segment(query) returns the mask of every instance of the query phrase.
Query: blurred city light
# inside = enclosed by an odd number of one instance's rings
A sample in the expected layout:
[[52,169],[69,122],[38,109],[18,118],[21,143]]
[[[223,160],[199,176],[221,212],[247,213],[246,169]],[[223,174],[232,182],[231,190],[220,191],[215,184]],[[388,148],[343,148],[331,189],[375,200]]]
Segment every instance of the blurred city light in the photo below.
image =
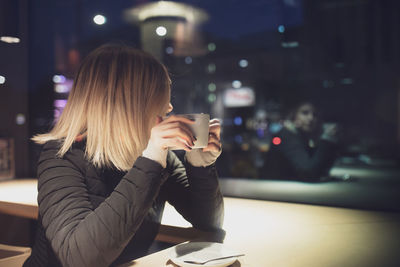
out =
[[53,78],[53,82],[56,83],[61,83],[65,82],[66,78],[62,75],[54,75]]
[[208,45],[208,49],[211,53],[212,52],[216,50],[216,44],[214,43],[209,43]]
[[[142,48],[160,60],[165,53],[163,41],[165,37],[173,43],[173,54],[178,57],[205,55],[208,52],[203,41],[198,26],[207,21],[209,17],[206,11],[200,8],[187,4],[170,1],[145,1],[148,3],[143,3],[139,5],[135,4],[133,8],[125,9],[123,13],[124,20],[134,24],[140,28],[141,36],[140,40]],[[155,39],[160,36],[164,38]]]
[[282,141],[280,137],[275,137],[272,139],[272,143],[275,145],[280,145]]
[[238,80],[234,80],[232,83],[233,88],[240,88],[242,85],[242,83]]
[[225,107],[240,107],[253,106],[255,103],[255,93],[253,89],[245,87],[240,87],[242,88],[230,88],[225,90],[224,92],[223,99],[223,103]]
[[67,103],[67,99],[56,99],[53,104],[54,110],[54,117],[55,121],[59,121],[58,120],[62,113]]
[[171,48],[170,46],[166,48],[166,53],[169,54],[173,54],[174,50],[172,46]]
[[241,117],[239,116],[238,116],[234,118],[234,124],[238,126],[242,125],[243,121]]
[[334,87],[334,81],[328,80],[324,80],[322,83],[324,88],[330,88]]
[[19,43],[20,41],[20,39],[16,37],[6,36],[2,36],[1,35],[0,40],[7,43]]
[[268,152],[270,148],[270,145],[267,143],[260,143],[259,146],[259,150],[262,152]]
[[215,83],[211,83],[208,85],[208,89],[211,93],[212,92],[216,91],[216,84]]
[[191,64],[193,62],[192,57],[188,57],[190,56],[186,57],[185,58],[185,63],[187,64]]
[[163,26],[158,26],[156,29],[156,34],[160,36],[165,36],[167,33],[167,29]]
[[102,16],[104,15],[97,14],[99,15],[94,16],[93,20],[95,24],[100,25],[101,25],[105,24],[107,20],[106,17]]
[[65,108],[66,104],[67,104],[67,100],[65,99],[58,99],[53,101],[55,102],[53,103],[54,107],[59,108],[63,108],[61,109]]
[[239,62],[239,66],[243,68],[246,68],[248,65],[248,61],[245,59],[241,59]]
[[16,124],[19,125],[23,125],[25,123],[26,119],[24,114],[20,113],[16,115]]
[[269,126],[269,131],[274,134],[275,133],[279,132],[282,128],[282,124],[280,123],[275,122],[271,122]]
[[5,77],[0,75],[0,84],[4,84],[6,80]]
[[245,143],[241,145],[241,149],[244,151],[248,151],[250,149],[250,145],[247,143]]
[[236,143],[241,144],[243,141],[243,137],[240,135],[236,135],[235,138],[234,137]]
[[264,129],[259,128],[259,129],[256,130],[257,134],[257,135],[259,138],[263,138],[265,136],[265,132]]
[[282,42],[282,44],[281,44],[283,48],[295,48],[299,46],[299,42],[295,41],[291,41],[293,42]]
[[73,86],[73,80],[71,79],[69,79],[62,75],[55,75],[54,77],[53,75],[54,89],[55,93],[66,94],[70,92]]
[[209,73],[214,73],[216,70],[216,65],[214,63],[210,63],[207,67],[208,74]]
[[343,78],[341,81],[342,84],[347,85],[353,84],[353,79],[351,78]]
[[209,18],[208,14],[203,9],[197,8],[187,4],[170,1],[158,1],[156,2],[148,3],[129,9],[124,12],[124,16],[125,20],[133,22],[141,21],[145,21],[149,19],[157,17],[161,17],[184,18],[187,22],[192,23],[201,23],[207,21]]
[[284,33],[285,31],[285,27],[283,25],[279,25],[278,27],[278,31],[281,33]]
[[211,104],[212,103],[216,101],[216,95],[214,93],[210,93],[208,96],[208,100]]

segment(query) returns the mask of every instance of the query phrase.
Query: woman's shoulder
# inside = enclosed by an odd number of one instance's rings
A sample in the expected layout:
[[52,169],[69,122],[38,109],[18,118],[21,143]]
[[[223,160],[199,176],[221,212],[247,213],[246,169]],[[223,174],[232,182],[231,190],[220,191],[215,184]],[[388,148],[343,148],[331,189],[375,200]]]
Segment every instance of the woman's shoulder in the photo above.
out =
[[44,145],[43,143],[38,164],[42,163],[44,161],[57,158],[58,151],[59,151],[62,145],[62,142],[59,140],[49,140],[51,141],[47,141]]
[[[62,146],[62,140],[52,140],[45,143],[42,148],[38,163],[39,167],[45,165],[53,166],[56,165],[70,165],[72,162],[72,166],[82,166],[78,169],[85,168],[86,163],[84,144],[81,142],[75,142],[67,152],[62,156],[59,155],[59,152]],[[70,164],[66,163],[69,162]]]
[[[57,139],[59,140],[51,140],[46,142],[42,147],[42,151],[59,151],[61,148],[63,144],[63,140],[61,139]],[[70,153],[78,150],[83,151],[85,150],[85,143],[84,141],[80,141],[78,142],[74,142],[71,146],[67,153]]]
[[57,149],[57,150],[61,148],[62,144],[62,140],[50,140],[43,144],[42,149],[43,150],[52,150]]

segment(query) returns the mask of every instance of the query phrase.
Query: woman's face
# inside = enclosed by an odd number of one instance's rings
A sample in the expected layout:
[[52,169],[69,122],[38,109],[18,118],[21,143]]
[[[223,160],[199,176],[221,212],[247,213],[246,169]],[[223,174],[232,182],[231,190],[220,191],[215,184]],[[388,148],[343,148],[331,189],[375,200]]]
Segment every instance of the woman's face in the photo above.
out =
[[310,104],[305,104],[301,106],[300,106],[296,114],[294,119],[294,123],[297,128],[302,130],[305,132],[311,132],[315,130],[317,124],[317,120],[316,113],[314,106]]
[[152,126],[153,127],[162,121],[164,117],[166,117],[171,111],[172,113],[173,107],[171,103],[169,103],[166,110],[161,114],[156,116],[154,122]]

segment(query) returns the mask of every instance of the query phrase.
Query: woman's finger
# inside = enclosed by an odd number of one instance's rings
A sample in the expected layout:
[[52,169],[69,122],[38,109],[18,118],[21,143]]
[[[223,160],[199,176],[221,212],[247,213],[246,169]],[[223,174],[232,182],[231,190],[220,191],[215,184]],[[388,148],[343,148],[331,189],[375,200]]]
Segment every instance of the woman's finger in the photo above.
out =
[[182,122],[174,121],[175,122],[165,123],[163,124],[158,126],[158,130],[161,131],[167,131],[173,129],[180,129],[184,131],[190,137],[192,141],[194,141],[196,140],[192,132],[188,126]]
[[203,152],[211,151],[215,152],[219,152],[221,149],[221,145],[219,144],[220,145],[213,143],[209,143],[207,147],[203,148]]
[[215,134],[211,133],[209,134],[208,143],[214,143],[219,144],[220,142],[220,140]]
[[220,120],[216,118],[214,118],[210,120],[210,123],[215,123],[213,122],[220,123]]
[[220,138],[221,126],[220,124],[213,124],[209,126],[209,132],[215,135],[218,139]]
[[182,149],[186,151],[190,151],[192,150],[191,146],[189,146],[186,140],[178,137],[174,137],[172,138],[168,138],[164,139],[165,145],[168,147],[176,148],[178,149]]
[[175,121],[179,121],[183,123],[189,124],[190,125],[195,123],[195,121],[185,117],[177,115],[170,115],[172,116],[168,116],[165,120],[164,118],[163,122],[167,123]]
[[160,137],[166,139],[172,139],[170,138],[178,137],[185,140],[187,143],[193,146],[194,144],[194,139],[192,135],[186,131],[184,129],[175,127],[176,128],[171,128],[166,130],[162,130],[160,133]]
[[206,148],[203,148],[203,151],[216,151],[216,152],[220,151],[222,146],[220,140],[215,134],[211,133],[209,135],[208,144]]
[[188,135],[193,136],[193,134],[190,128],[185,124],[181,122],[171,122],[169,123],[160,125],[159,128],[159,129],[164,131],[176,128],[183,129],[186,133],[187,131]]

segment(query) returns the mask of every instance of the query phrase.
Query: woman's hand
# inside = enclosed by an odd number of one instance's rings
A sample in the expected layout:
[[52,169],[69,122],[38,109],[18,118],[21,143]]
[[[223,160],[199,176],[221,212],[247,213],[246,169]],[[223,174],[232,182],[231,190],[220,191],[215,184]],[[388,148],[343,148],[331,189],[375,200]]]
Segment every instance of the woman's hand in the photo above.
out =
[[166,118],[168,119],[163,120],[158,115],[157,120],[157,124],[152,128],[149,143],[158,148],[165,150],[171,147],[188,151],[192,149],[193,143],[196,139],[194,138],[193,134],[187,125],[194,124],[194,121],[184,117],[173,115]]
[[209,122],[209,133],[208,146],[204,148],[200,149],[194,149],[186,154],[186,160],[192,165],[198,167],[205,167],[213,164],[220,155],[222,151],[222,146],[220,141],[220,137],[221,127],[219,120],[214,119]]
[[195,122],[191,120],[180,116],[173,115],[164,120],[158,115],[156,119],[156,124],[151,130],[151,135],[147,146],[142,155],[158,162],[165,168],[166,166],[166,157],[168,148],[171,147],[178,149],[182,149],[186,151],[191,151],[194,144],[195,138],[192,133],[188,126],[189,125]]
[[208,146],[202,149],[204,153],[205,152],[210,151],[216,152],[218,152],[220,151],[222,147],[220,141],[220,137],[221,127],[220,123],[218,119],[211,119],[209,125],[209,133]]

